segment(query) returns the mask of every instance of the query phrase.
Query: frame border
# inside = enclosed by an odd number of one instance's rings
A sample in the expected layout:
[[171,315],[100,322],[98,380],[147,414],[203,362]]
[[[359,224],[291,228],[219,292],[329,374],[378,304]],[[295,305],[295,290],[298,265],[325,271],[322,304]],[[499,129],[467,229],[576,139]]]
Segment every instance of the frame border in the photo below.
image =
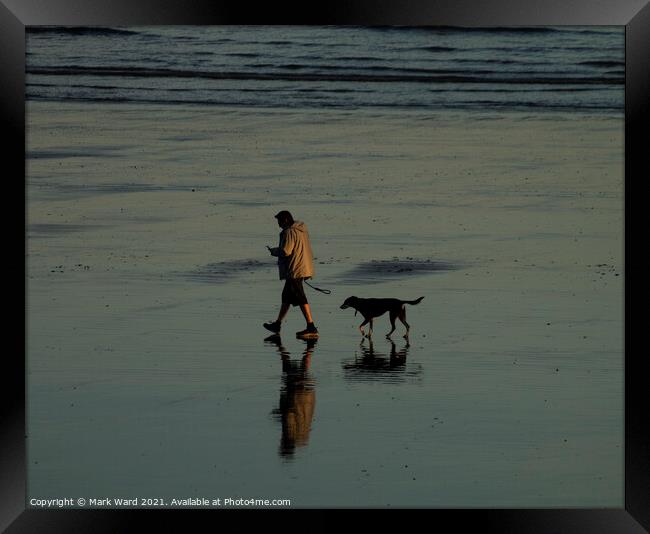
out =
[[[650,177],[648,147],[643,141],[650,114],[650,3],[646,0],[403,0],[335,0],[314,8],[267,4],[262,7],[240,2],[208,0],[138,0],[0,0],[0,116],[7,131],[6,153],[11,165],[14,188],[26,198],[26,183],[21,187],[13,173],[25,175],[25,27],[42,25],[117,26],[175,24],[198,25],[271,24],[461,26],[558,25],[625,25],[625,236],[624,240],[625,284],[625,507],[620,509],[426,509],[437,520],[453,521],[457,526],[503,533],[587,532],[591,534],[638,533],[650,532],[650,441],[647,435],[647,414],[644,410],[650,396],[644,386],[642,354],[631,350],[631,245],[632,181]],[[153,510],[44,510],[26,509],[26,386],[25,349],[22,358],[13,353],[13,342],[4,363],[6,372],[3,387],[2,434],[0,441],[0,530],[10,533],[71,531],[100,533],[131,530],[133,523],[165,530],[208,518],[208,510],[159,510],[159,514],[145,513]],[[26,267],[22,270],[23,305],[26,306]],[[26,314],[22,314],[23,346],[26,342]],[[226,510],[242,519],[242,510]],[[25,232],[20,238],[26,259]],[[286,522],[286,510],[275,510]],[[319,523],[329,524],[321,513],[319,509]],[[26,216],[26,207],[23,201],[23,222]],[[393,525],[403,527],[403,519]]]

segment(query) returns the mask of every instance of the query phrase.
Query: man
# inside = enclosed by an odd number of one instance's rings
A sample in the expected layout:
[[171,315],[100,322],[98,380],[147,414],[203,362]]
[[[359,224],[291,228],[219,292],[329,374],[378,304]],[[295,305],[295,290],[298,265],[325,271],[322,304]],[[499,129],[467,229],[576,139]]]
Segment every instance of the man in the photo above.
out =
[[318,337],[318,332],[313,321],[310,308],[303,289],[303,280],[314,276],[313,256],[306,226],[303,222],[294,220],[290,212],[283,210],[274,216],[282,230],[280,234],[279,246],[274,248],[266,246],[272,255],[278,257],[279,278],[286,281],[282,294],[282,304],[276,321],[262,325],[267,329],[277,334],[281,331],[281,323],[291,306],[299,306],[307,323],[307,328],[295,334],[300,337]]

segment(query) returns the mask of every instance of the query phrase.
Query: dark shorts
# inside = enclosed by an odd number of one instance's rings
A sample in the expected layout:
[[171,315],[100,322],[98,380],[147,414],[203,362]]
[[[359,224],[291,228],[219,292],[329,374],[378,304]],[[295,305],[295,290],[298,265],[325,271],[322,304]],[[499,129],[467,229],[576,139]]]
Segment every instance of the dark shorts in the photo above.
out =
[[287,278],[282,293],[282,304],[290,304],[294,306],[306,304],[308,303],[303,288],[303,278],[299,278],[295,279],[291,278]]

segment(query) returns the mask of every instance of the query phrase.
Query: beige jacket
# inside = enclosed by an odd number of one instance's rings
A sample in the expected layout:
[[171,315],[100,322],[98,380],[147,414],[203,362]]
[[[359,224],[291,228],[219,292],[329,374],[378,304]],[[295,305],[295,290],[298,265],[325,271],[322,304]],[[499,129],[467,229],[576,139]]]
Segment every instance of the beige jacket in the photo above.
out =
[[279,276],[281,280],[289,278],[310,278],[314,276],[314,270],[313,257],[307,229],[305,223],[300,221],[295,221],[290,227],[283,230],[280,235],[279,247],[269,249],[272,255],[278,257]]

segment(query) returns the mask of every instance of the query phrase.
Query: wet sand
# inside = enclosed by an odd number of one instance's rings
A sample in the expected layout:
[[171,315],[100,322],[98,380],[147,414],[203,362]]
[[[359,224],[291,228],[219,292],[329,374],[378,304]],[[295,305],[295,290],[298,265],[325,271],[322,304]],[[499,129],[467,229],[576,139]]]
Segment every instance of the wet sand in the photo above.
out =
[[[202,497],[291,498],[293,506],[460,507],[622,507],[623,497],[623,119],[600,115],[355,112],[29,102],[27,109],[27,264],[28,494],[34,497]],[[330,296],[306,288],[321,336],[312,348],[293,334],[305,326],[298,309],[291,309],[278,346],[260,324],[276,317],[282,285],[265,245],[276,246],[278,229],[272,215],[285,208],[308,225],[316,258],[313,285],[333,290]],[[406,311],[413,332],[407,344],[401,324],[388,342],[388,317],[377,320],[372,345],[357,334],[360,317],[338,307],[347,296],[426,298]]]

